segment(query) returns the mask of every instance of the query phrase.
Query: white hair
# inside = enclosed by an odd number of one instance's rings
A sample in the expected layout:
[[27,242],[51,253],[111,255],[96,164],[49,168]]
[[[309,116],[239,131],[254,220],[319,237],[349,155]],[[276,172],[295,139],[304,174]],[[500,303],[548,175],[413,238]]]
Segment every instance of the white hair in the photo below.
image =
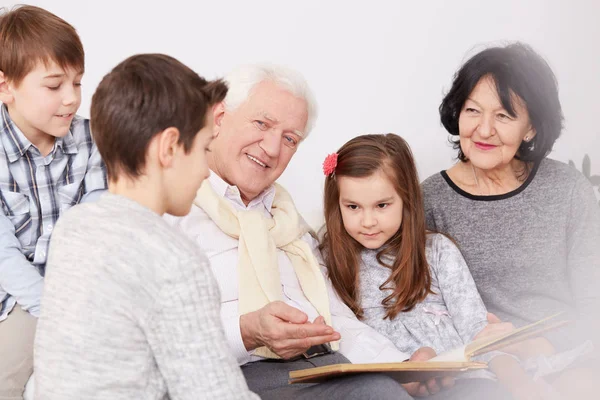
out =
[[256,85],[264,81],[272,81],[295,96],[304,99],[307,104],[307,122],[303,132],[305,139],[314,126],[318,112],[316,100],[304,77],[298,72],[294,70],[280,65],[264,64],[246,64],[238,67],[229,73],[224,79],[228,86],[228,91],[224,101],[225,107],[228,111],[232,111],[236,109],[248,99]]

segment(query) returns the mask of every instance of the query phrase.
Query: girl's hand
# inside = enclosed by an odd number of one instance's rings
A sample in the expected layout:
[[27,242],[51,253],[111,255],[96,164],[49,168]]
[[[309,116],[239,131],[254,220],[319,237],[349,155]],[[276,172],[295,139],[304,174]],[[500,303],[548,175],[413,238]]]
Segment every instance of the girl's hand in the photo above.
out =
[[[404,384],[402,385],[411,396],[416,397],[425,397],[437,393],[441,390],[454,386],[454,379],[448,376],[440,378],[432,378],[424,382],[415,382]],[[422,347],[413,353],[409,360],[410,361],[426,361],[436,356],[436,351],[429,347]]]

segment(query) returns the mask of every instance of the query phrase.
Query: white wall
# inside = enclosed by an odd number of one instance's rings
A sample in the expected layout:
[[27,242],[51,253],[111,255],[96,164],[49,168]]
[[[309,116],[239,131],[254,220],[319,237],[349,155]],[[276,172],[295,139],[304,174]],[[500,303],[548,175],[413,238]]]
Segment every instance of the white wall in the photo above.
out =
[[[319,101],[321,114],[313,134],[301,147],[281,179],[294,196],[300,209],[313,225],[320,220],[322,184],[321,163],[324,157],[353,136],[364,133],[395,132],[405,137],[412,146],[422,179],[451,165],[453,153],[447,143],[447,135],[439,123],[437,109],[443,94],[449,87],[453,73],[468,56],[490,42],[521,40],[529,43],[547,59],[557,75],[566,121],[566,129],[551,157],[564,161],[572,159],[579,169],[585,153],[591,156],[592,174],[600,175],[600,128],[596,123],[600,109],[600,0],[542,0],[466,1],[462,0],[394,1],[348,1],[304,0],[295,2],[258,0],[168,1],[116,1],[34,0],[29,2],[54,12],[74,25],[81,35],[87,55],[81,115],[88,116],[91,96],[102,76],[125,57],[139,52],[162,52],[176,57],[207,78],[220,76],[239,63],[265,61],[287,64],[301,71],[311,83]],[[13,5],[10,1],[0,0],[3,5]]]

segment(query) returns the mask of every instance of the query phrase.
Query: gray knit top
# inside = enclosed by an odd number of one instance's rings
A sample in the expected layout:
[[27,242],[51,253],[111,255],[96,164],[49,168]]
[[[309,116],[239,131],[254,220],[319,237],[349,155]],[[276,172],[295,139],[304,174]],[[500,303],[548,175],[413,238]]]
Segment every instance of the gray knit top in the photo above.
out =
[[500,317],[519,326],[562,311],[578,322],[570,327],[551,332],[547,336],[560,351],[581,343],[585,339],[599,339],[598,324],[600,312],[600,209],[589,181],[575,169],[554,160],[544,159],[533,170],[525,182],[517,189],[504,195],[476,196],[461,190],[444,171],[429,178],[422,183],[427,225],[431,229],[447,233],[456,240],[462,252],[487,309]]
[[[411,354],[419,348],[425,346],[432,347],[437,354],[454,349],[468,343],[487,325],[486,310],[465,262],[460,252],[450,239],[440,234],[427,234],[426,255],[432,279],[431,289],[434,293],[427,296],[425,300],[417,304],[412,310],[400,313],[393,319],[383,319],[386,312],[381,302],[391,293],[390,285],[380,288],[389,277],[391,270],[380,264],[376,258],[377,250],[363,250],[359,275],[360,279],[359,298],[364,311],[364,322],[392,340],[401,351]],[[387,264],[391,264],[391,260],[383,259]]]

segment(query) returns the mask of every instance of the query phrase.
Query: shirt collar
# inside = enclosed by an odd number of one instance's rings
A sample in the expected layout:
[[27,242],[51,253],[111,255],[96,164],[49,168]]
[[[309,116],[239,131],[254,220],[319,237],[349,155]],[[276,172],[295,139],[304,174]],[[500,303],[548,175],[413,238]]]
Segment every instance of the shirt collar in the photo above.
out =
[[272,207],[275,195],[275,186],[271,185],[255,198],[246,206],[242,201],[240,192],[236,185],[230,185],[214,172],[210,170],[209,182],[217,194],[233,202],[244,209],[252,209],[261,204],[270,212]]
[[73,135],[72,132],[73,123],[78,116],[75,116],[67,133],[63,138],[57,138],[56,145],[57,147],[61,147],[64,153],[72,155],[78,153],[78,149],[77,144]]
[[[25,155],[32,144],[12,120],[8,112],[6,104],[2,104],[0,108],[0,139],[7,155],[9,162],[13,163]],[[70,129],[64,137],[55,139],[55,148],[59,147],[67,154],[76,154],[78,151],[77,145]]]
[[10,117],[6,105],[2,103],[0,114],[0,139],[8,158],[9,162],[13,163],[24,155],[32,144],[23,134],[20,130],[14,123]]

